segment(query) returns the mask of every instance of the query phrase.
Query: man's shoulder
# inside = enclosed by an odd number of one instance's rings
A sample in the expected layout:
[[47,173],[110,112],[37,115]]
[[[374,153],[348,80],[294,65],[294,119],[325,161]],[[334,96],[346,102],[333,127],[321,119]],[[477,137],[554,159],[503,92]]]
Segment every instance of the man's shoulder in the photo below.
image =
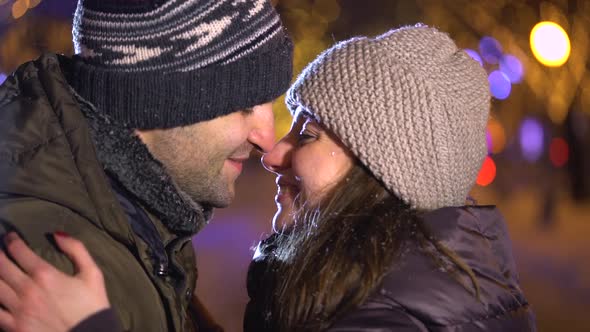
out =
[[92,223],[68,208],[57,203],[29,196],[25,196],[5,194],[0,194],[0,234],[11,231],[15,231],[23,235],[29,242],[36,243],[44,243],[51,234],[56,231],[62,231],[79,232],[89,227],[95,228]]
[[79,107],[62,72],[58,56],[54,54],[44,54],[36,60],[22,64],[16,71],[12,73],[0,87],[0,157],[16,159],[21,155],[41,145],[45,145],[71,129],[63,125],[63,115],[73,108]]
[[69,259],[58,250],[54,242],[53,235],[56,231],[65,231],[69,233],[80,233],[85,231],[84,228],[92,227],[91,223],[67,208],[52,202],[32,197],[20,196],[16,196],[0,194],[0,236],[2,239],[7,232],[17,232],[35,252],[50,262],[64,272],[73,273],[73,267]]
[[51,53],[44,53],[36,59],[25,62],[18,66],[6,79],[4,83],[0,85],[0,108],[5,103],[17,96],[23,95],[28,97],[44,95],[44,91],[37,89],[33,81],[37,81],[58,80],[61,84],[66,83],[64,74],[61,67],[70,63],[70,59],[64,56]]

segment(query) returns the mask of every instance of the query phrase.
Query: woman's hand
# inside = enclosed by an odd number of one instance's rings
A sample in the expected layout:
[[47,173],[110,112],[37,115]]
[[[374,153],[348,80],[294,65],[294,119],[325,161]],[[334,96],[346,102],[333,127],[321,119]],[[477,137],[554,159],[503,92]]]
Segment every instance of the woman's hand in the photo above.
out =
[[75,275],[71,276],[61,272],[34,253],[16,233],[9,233],[4,239],[8,251],[18,266],[10,260],[4,252],[0,251],[0,329],[5,331],[32,332],[46,331],[51,332],[66,332],[91,315],[110,306],[108,301],[102,273],[95,263],[83,244],[64,233],[57,232],[53,235],[58,245],[65,254],[72,260],[77,271]]

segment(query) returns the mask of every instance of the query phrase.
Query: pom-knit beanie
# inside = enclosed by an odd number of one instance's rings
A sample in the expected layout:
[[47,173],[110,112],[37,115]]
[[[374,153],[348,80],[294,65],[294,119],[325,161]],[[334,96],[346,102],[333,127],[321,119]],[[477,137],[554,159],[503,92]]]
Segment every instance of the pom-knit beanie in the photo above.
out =
[[354,38],[337,44],[323,53],[305,69],[287,93],[287,103],[292,113],[300,106],[313,114],[321,124],[333,131],[373,174],[392,192],[415,208],[429,210],[447,206],[464,205],[469,191],[473,185],[486,154],[486,127],[490,105],[489,86],[485,70],[456,45],[447,34],[422,24],[393,30],[374,38]]
[[292,76],[292,43],[285,31],[276,12],[268,0],[78,0],[73,27],[74,46],[77,60],[69,77],[70,85],[84,98],[115,120],[124,123],[132,128],[147,129],[176,127],[204,121],[271,101],[287,91]]

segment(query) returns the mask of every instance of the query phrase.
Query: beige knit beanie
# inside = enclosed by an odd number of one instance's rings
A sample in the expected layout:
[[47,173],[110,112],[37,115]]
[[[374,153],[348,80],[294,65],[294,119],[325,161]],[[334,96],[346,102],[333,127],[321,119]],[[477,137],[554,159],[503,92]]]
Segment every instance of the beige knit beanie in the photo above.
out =
[[417,25],[393,30],[374,38],[354,38],[337,44],[323,53],[305,69],[287,93],[287,103],[292,113],[300,106],[315,115],[318,121],[335,133],[387,188],[415,208],[428,210],[442,207],[463,205],[470,189],[473,185],[486,154],[486,128],[490,104],[490,95],[486,72],[478,63],[457,47],[448,35],[426,25]]

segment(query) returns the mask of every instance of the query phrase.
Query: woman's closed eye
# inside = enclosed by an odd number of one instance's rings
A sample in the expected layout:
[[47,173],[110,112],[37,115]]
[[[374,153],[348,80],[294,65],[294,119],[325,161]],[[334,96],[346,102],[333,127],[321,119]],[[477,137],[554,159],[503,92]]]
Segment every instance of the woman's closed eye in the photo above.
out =
[[317,135],[314,134],[310,132],[304,130],[297,135],[297,142],[299,145],[307,143],[317,139]]

